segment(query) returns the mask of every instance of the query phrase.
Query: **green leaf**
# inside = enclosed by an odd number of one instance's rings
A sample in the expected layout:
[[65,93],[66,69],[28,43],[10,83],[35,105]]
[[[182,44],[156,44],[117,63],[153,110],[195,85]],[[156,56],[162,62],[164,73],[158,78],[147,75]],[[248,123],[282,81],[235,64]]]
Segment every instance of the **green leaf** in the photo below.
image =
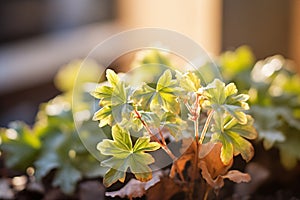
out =
[[228,164],[233,157],[241,153],[242,158],[248,162],[252,158],[254,154],[254,150],[251,143],[244,138],[251,139],[255,139],[257,136],[257,132],[253,126],[254,120],[248,115],[246,116],[247,120],[247,124],[240,124],[236,118],[232,118],[232,116],[218,113],[215,113],[214,116],[215,123],[212,129],[213,134],[211,140],[215,142],[221,142],[223,146],[221,152],[221,159],[224,164]]
[[[150,138],[146,137],[140,137],[136,142],[133,148],[133,152],[137,153],[139,152],[143,153],[143,151],[152,151],[156,150],[160,147],[158,143],[156,142],[150,142]],[[149,155],[150,157],[150,154]]]
[[169,112],[162,114],[160,121],[162,127],[167,128],[172,136],[177,140],[181,139],[183,137],[182,133],[187,127],[187,122],[181,119],[179,116]]
[[99,161],[89,152],[83,152],[85,153],[77,154],[76,155],[75,159],[72,159],[72,165],[76,167],[81,173],[83,177],[88,178],[97,178],[102,176],[102,177],[104,176],[107,169],[104,169],[106,168],[100,166]]
[[[74,89],[75,84],[80,84],[78,85],[88,82],[95,82],[99,79],[98,75],[99,75],[101,71],[101,68],[94,60],[88,59],[83,60],[75,60],[69,63],[65,66],[64,66],[59,70],[54,79],[54,83],[57,89],[64,92],[66,94],[70,92]],[[82,68],[87,69],[89,70],[81,70]]]
[[41,146],[41,142],[39,136],[32,131],[27,125],[21,122],[14,122],[9,125],[9,129],[2,129],[1,134],[2,143],[0,148],[4,152],[6,156],[5,163],[9,168],[13,168],[25,171],[27,167],[30,167],[37,156]]
[[247,115],[247,124],[241,124],[235,119],[233,119],[228,122],[224,125],[224,130],[232,132],[237,133],[241,136],[251,140],[256,139],[258,134],[254,126],[253,127],[254,121],[254,119],[249,115]]
[[[7,129],[0,129],[1,133],[1,151],[5,157],[6,166],[16,168],[25,174],[28,167],[33,167],[35,170],[34,176],[38,181],[49,175],[50,170],[53,177],[52,186],[60,187],[63,192],[70,194],[75,190],[77,182],[83,177],[95,178],[104,175],[103,168],[95,158],[87,151],[86,147],[82,144],[78,134],[81,134],[80,138],[89,137],[84,141],[94,141],[94,143],[89,142],[85,143],[90,149],[93,144],[96,152],[98,153],[95,147],[98,142],[104,137],[99,134],[99,129],[96,122],[90,121],[87,126],[85,121],[81,121],[81,125],[80,129],[76,130],[73,118],[72,99],[70,94],[73,88],[76,75],[81,63],[76,62],[76,69],[70,66],[66,71],[62,70],[56,82],[65,93],[56,97],[48,102],[41,104],[36,120],[37,120],[32,129],[27,125],[20,122],[14,123]],[[80,111],[88,112],[90,110],[82,110],[82,104],[85,109],[92,109],[91,99],[90,94],[87,99],[84,93],[80,88],[73,96],[80,105]],[[88,67],[90,74],[81,74],[77,77],[76,84],[82,84],[81,83],[98,79],[98,73],[93,74],[95,68]],[[100,155],[97,159],[104,159]],[[73,74],[67,76],[69,72]],[[71,81],[64,82],[66,79]],[[83,126],[86,129],[82,130]],[[94,128],[96,123],[96,129]]]
[[237,119],[241,124],[245,124],[247,123],[247,119],[246,115],[244,111],[249,109],[249,105],[245,102],[248,100],[249,96],[245,94],[243,94],[237,95],[238,90],[237,92],[236,86],[232,83],[231,83],[227,85],[218,79],[215,79],[212,83],[208,85],[206,91],[205,89],[204,93],[207,98],[208,99],[203,102],[204,107],[212,108],[218,112],[224,112],[224,111],[228,113],[233,117]]
[[59,186],[64,193],[67,194],[72,194],[75,190],[77,182],[82,178],[81,172],[69,163],[64,163],[64,164],[56,173],[52,184],[54,185],[52,186]]
[[64,135],[58,132],[48,132],[46,136],[43,138],[44,144],[41,149],[40,155],[37,158],[34,163],[35,169],[35,175],[38,180],[40,180],[45,176],[53,169],[55,169],[61,166],[60,157],[60,156],[56,150],[61,146],[66,139]]
[[99,141],[99,137],[98,133],[92,134],[89,132],[95,132],[95,128],[92,128],[98,123],[91,121],[88,123],[82,123],[78,133],[74,125],[72,114],[72,110],[68,109],[62,109],[61,112],[52,113],[47,112],[50,108],[47,106],[61,107],[64,102],[55,100],[48,103],[41,107],[38,120],[34,127],[35,133],[39,135],[40,139],[43,144],[40,149],[38,155],[32,164],[35,168],[35,177],[40,180],[49,174],[50,170],[55,170],[52,185],[60,187],[63,192],[67,194],[70,194],[74,192],[78,181],[83,177],[99,177],[100,175],[104,175],[103,168],[99,166],[99,161],[92,157],[83,144],[82,144],[81,139],[78,134],[81,134],[82,139],[88,135],[90,140],[94,140],[94,146]]
[[112,99],[113,92],[114,92],[112,87],[104,85],[99,87],[98,87],[94,90],[96,91],[91,92],[91,95],[96,98],[101,100],[101,105],[112,105],[111,99]]
[[120,79],[116,73],[112,70],[111,69],[107,69],[106,72],[106,76],[108,81],[113,87],[117,86],[120,81]]
[[46,152],[42,152],[41,156],[34,162],[35,168],[35,178],[36,176],[37,180],[40,180],[48,174],[52,169],[57,169],[55,168],[60,167],[60,163],[59,156],[55,151],[44,151]]
[[107,106],[103,107],[94,114],[93,119],[93,120],[97,121],[98,120],[100,121],[99,126],[99,127],[103,127],[108,124],[108,125],[112,125],[113,121],[112,112],[112,107],[110,106]]
[[223,165],[228,165],[231,161],[233,159],[234,151],[233,144],[229,141],[228,140],[225,135],[217,134],[216,133],[212,135],[211,141],[216,142],[221,142],[222,144],[220,157],[222,162],[225,164]]
[[141,88],[135,91],[133,95],[133,100],[136,105],[140,105],[145,110],[148,108],[151,103],[153,98],[155,97],[156,93],[155,89],[144,83]]
[[[129,117],[130,118],[124,118],[120,124],[119,122],[119,126],[121,126],[121,127],[130,131],[136,133],[140,132],[143,128],[143,124],[142,124],[140,119],[135,116],[137,115],[133,112],[132,112]],[[141,115],[141,112],[140,113]]]
[[142,137],[138,138],[133,147],[129,132],[118,125],[114,125],[112,128],[112,134],[113,140],[105,139],[97,145],[97,149],[104,155],[113,156],[108,159],[101,162],[101,165],[110,168],[106,173],[104,180],[104,185],[109,186],[118,180],[124,182],[128,167],[138,180],[144,181],[151,180],[152,172],[148,165],[154,162],[154,158],[146,152],[150,151],[154,151],[160,148],[159,144],[155,142],[150,142],[150,138],[146,137]]
[[103,180],[103,184],[107,187],[108,187],[119,180],[119,181],[124,182],[125,180],[126,172],[117,170],[118,169],[110,168],[106,173]]
[[292,169],[297,166],[297,164],[300,159],[300,137],[299,130],[293,127],[291,127],[286,124],[284,126],[285,133],[284,131],[285,141],[283,142],[279,142],[275,143],[275,145],[280,151],[280,158],[281,162],[286,169]]
[[128,151],[131,151],[132,149],[132,142],[129,134],[127,130],[121,128],[120,126],[116,125],[112,127],[112,134],[113,140],[105,139],[100,143],[98,144],[97,149],[100,150],[103,155],[112,155],[117,158],[121,158],[122,159],[127,157],[128,155]]
[[242,46],[233,51],[227,51],[220,55],[220,64],[222,67],[223,71],[223,75],[228,79],[232,78],[238,74],[250,68],[254,65],[254,60],[255,62],[254,56],[250,48],[246,46]]
[[161,120],[160,118],[156,113],[150,112],[139,111],[140,115],[141,115],[141,119],[145,122],[151,127],[152,127],[156,128],[160,126]]
[[259,133],[259,138],[262,139],[263,139],[263,145],[266,150],[267,150],[271,149],[276,142],[284,142],[286,138],[282,132],[277,130],[273,130],[269,129],[271,130],[260,130]]
[[116,73],[108,69],[106,72],[107,79],[110,84],[110,86],[105,85],[101,85],[92,92],[91,95],[100,100],[99,104],[102,108],[95,113],[93,119],[100,121],[99,126],[102,127],[106,125],[112,125],[114,122],[121,123],[124,118],[129,118],[131,113],[133,110],[131,103],[130,98],[132,91],[130,87],[126,87],[125,83],[118,77]]
[[184,74],[180,74],[182,73],[178,71],[176,71],[176,76],[178,80],[180,85],[185,91],[192,92],[197,92],[201,86],[201,82],[199,78],[192,72],[188,72]]
[[141,121],[142,118],[142,120],[151,128],[159,128],[161,124],[161,120],[158,115],[152,112],[138,111],[137,111],[141,117],[140,120],[134,112],[132,112],[132,113],[128,119],[127,118],[123,119],[122,123],[118,125],[122,126],[121,127],[126,129],[130,131],[132,135],[136,136],[139,135],[139,136],[143,134],[142,132],[143,127],[144,127]]
[[134,94],[133,95],[133,101],[138,105],[142,105],[140,106],[144,108],[148,108],[153,112],[160,113],[161,111],[162,110],[166,112],[180,113],[180,105],[178,101],[177,100],[178,92],[179,94],[182,90],[178,87],[177,81],[172,79],[172,74],[170,70],[166,70],[159,79],[156,85],[155,89],[146,84],[143,85],[141,89],[136,90]]

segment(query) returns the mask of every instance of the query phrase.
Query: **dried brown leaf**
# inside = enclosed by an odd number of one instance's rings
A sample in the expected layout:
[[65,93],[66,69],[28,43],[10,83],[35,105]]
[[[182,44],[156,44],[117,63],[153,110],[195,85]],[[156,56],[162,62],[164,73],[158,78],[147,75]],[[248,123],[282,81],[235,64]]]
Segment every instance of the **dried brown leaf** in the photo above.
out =
[[182,154],[182,156],[178,158],[172,166],[170,173],[170,177],[173,178],[176,176],[176,173],[182,173],[185,168],[187,162],[190,161],[192,162],[195,154],[195,151],[193,145],[195,144],[193,140],[191,139],[183,139],[182,142],[182,146],[180,150],[180,151]]
[[136,198],[141,197],[146,194],[146,191],[160,181],[161,175],[162,177],[162,172],[160,171],[156,171],[158,172],[153,173],[152,179],[146,182],[142,182],[138,180],[134,179],[131,179],[124,187],[119,190],[111,192],[106,192],[105,195],[108,196],[114,197],[118,196],[122,198],[128,197],[131,198]]
[[200,167],[202,171],[201,172],[202,176],[211,187],[215,189],[222,188],[224,184],[223,178],[221,178],[221,176],[216,177],[218,178],[213,179],[207,167],[207,165],[204,161],[200,161],[199,163],[199,167]]
[[202,144],[201,143],[200,148],[199,157],[200,159],[205,158],[203,157],[207,156],[208,152],[209,154],[214,147],[215,145],[216,144],[212,142],[208,142],[204,144]]
[[215,143],[213,146],[210,144],[206,146],[202,147],[204,151],[202,158],[199,162],[199,167],[201,171],[202,176],[210,186],[216,190],[221,189],[224,185],[224,179],[228,179],[234,182],[238,183],[245,182],[249,182],[251,179],[250,175],[246,173],[243,173],[237,170],[234,170],[228,171],[231,166],[232,166],[233,160],[230,161],[229,165],[224,165],[220,157],[222,145],[221,143]]
[[[222,144],[218,142],[219,143],[214,143],[211,147],[211,144],[207,145],[207,146],[202,145],[202,148],[205,150],[203,154],[205,155],[205,156],[201,158],[201,162],[199,162],[199,167],[199,168],[203,170],[203,164],[200,164],[200,163],[204,162],[209,173],[212,178],[212,179],[216,179],[219,175],[223,175],[227,173],[228,169],[232,166],[233,160],[232,158],[227,166],[222,161],[220,157],[221,152]],[[205,149],[206,147],[207,149],[206,151]],[[204,149],[203,147],[203,146],[205,147]]]
[[122,198],[128,197],[131,198],[135,198],[142,197],[145,193],[145,182],[141,182],[141,181],[135,179],[131,179],[124,187],[117,191],[110,192],[106,192],[105,195],[108,196],[114,197],[118,196]]
[[246,173],[243,173],[237,170],[230,170],[228,173],[222,176],[223,179],[227,178],[232,181],[238,183],[245,182],[249,182],[251,179],[250,175]]
[[177,162],[173,164],[170,172],[170,177],[173,178],[176,176],[176,173],[182,173],[185,168],[187,162],[193,159],[193,155],[191,154],[186,154],[188,155],[184,155],[179,158],[174,162]]

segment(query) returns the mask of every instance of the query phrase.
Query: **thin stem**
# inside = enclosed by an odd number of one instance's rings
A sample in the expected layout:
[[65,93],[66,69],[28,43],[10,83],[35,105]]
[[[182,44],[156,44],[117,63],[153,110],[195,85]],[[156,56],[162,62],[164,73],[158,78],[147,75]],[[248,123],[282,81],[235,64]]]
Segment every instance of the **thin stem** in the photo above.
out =
[[191,113],[193,117],[192,118],[192,119],[194,123],[195,139],[193,143],[195,152],[193,166],[193,174],[191,182],[191,191],[192,195],[194,195],[194,191],[198,191],[197,190],[195,183],[199,176],[198,169],[198,163],[199,145],[198,140],[199,142],[199,118],[200,114],[199,103],[199,97],[197,94],[193,110]]
[[196,116],[194,122],[195,137],[195,141],[198,141],[199,139],[199,116]]
[[207,188],[204,195],[203,200],[207,200],[209,192],[209,188]]
[[140,113],[136,110],[134,110],[134,111],[137,116],[137,117],[141,122],[146,130],[150,136],[152,138],[158,143],[162,146],[164,146],[164,144],[154,135],[149,127],[141,117]]
[[192,113],[193,112],[191,107],[190,106],[187,101],[184,101],[184,103],[190,113]]
[[194,110],[191,114],[193,115],[194,126],[195,134],[195,140],[198,141],[199,139],[199,118],[200,114],[199,103],[199,97],[200,96],[196,95],[195,105],[194,106]]
[[202,144],[206,133],[208,128],[214,112],[213,110],[211,111],[209,111],[209,113],[203,128],[201,134],[200,138],[199,143]]
[[[172,159],[173,161],[177,159],[177,158],[171,151],[166,144],[164,138],[162,143],[160,140],[154,135],[156,134],[153,134],[151,130],[147,124],[141,117],[140,113],[136,110],[134,110],[134,111],[137,116],[137,117],[141,122],[148,133],[151,137],[152,138],[158,143],[160,144],[160,145],[165,151]],[[162,132],[161,134],[162,138],[163,138]]]
[[153,134],[151,130],[147,124],[142,118],[140,114],[137,110],[134,110],[135,114],[136,114],[138,119],[139,119],[150,136],[154,139],[169,156],[172,160],[179,174],[181,180],[184,181],[184,177],[182,173],[179,169],[177,162],[177,158],[178,159],[168,147],[166,144],[165,140],[160,130],[159,133],[162,138],[162,142]]
[[160,128],[158,128],[158,132],[161,138],[163,144],[166,145],[165,139],[162,132]]

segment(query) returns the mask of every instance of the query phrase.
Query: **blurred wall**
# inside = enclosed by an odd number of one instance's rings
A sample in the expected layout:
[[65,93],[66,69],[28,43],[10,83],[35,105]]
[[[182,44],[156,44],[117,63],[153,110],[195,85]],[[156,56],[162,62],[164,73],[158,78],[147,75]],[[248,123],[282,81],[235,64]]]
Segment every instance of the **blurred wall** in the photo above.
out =
[[114,0],[100,0],[102,1],[94,0],[0,0],[0,44],[6,44],[29,38],[35,37],[53,32],[70,29],[90,23],[109,20],[114,16]]
[[282,54],[286,56],[288,55],[288,43],[289,21],[289,0],[250,0],[226,0],[225,2],[224,0],[222,26],[223,31],[222,40],[222,50],[232,49],[245,44],[251,47],[258,58],[263,58],[275,54]]
[[281,54],[286,57],[295,60],[300,72],[300,0],[223,0],[192,0],[188,1],[176,0],[163,0],[165,1],[154,0],[150,1],[146,0],[117,0],[117,22],[125,29],[141,27],[159,27],[171,29],[187,35],[204,47],[209,52],[217,56],[221,51],[232,50],[242,45],[249,45],[258,59],[260,59],[277,54]]
[[113,23],[115,10],[114,0],[10,0],[1,0],[0,3],[0,126],[7,126],[8,122],[15,120],[22,120],[30,124],[33,123],[39,104],[49,100],[59,93],[53,84],[53,78],[56,72],[59,68],[72,60],[85,57],[92,48],[105,39],[118,31]]
[[291,15],[290,17],[290,21],[291,27],[290,25],[289,46],[289,55],[296,63],[298,67],[298,71],[300,74],[300,1],[298,0],[292,0],[291,3],[291,7],[290,11]]
[[191,0],[187,1],[179,0],[125,0],[117,0],[117,14],[118,22],[123,28],[152,27],[160,27],[174,30],[184,34],[190,37],[198,43],[202,45],[202,47],[212,54],[216,55],[220,52],[221,44],[221,22],[222,0]]
[[222,50],[234,49],[241,45],[249,45],[258,59],[262,59],[275,54],[280,54],[295,61],[297,69],[300,73],[300,0],[243,0],[227,0],[223,2],[222,32]]
[[38,103],[46,100],[58,94],[51,81],[56,70],[62,65],[73,59],[83,57],[98,43],[117,32],[131,28],[144,27],[159,27],[171,29],[187,35],[204,47],[210,53],[217,55],[224,50],[233,49],[244,44],[250,45],[258,59],[279,53],[296,61],[300,70],[300,0],[191,0],[187,1],[179,0],[115,0],[56,0],[0,0],[0,7],[0,125],[6,125],[8,121],[16,119],[26,120],[32,122],[34,114],[33,108],[37,108]]

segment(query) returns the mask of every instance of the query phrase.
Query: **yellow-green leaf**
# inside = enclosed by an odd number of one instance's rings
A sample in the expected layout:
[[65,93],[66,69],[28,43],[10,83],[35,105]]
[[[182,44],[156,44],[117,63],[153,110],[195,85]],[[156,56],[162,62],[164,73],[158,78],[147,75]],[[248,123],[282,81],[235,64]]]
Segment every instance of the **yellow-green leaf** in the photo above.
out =
[[205,107],[213,109],[219,112],[225,112],[229,113],[232,117],[236,118],[241,124],[245,124],[247,123],[247,119],[245,113],[244,115],[244,111],[249,109],[249,107],[246,101],[247,101],[249,97],[245,94],[239,95],[237,95],[237,90],[236,86],[232,83],[231,83],[227,85],[220,80],[219,79],[215,79],[212,83],[208,85],[206,90],[204,92],[205,97],[206,95],[206,99],[203,104],[204,106]]
[[161,76],[159,79],[155,88],[150,87],[149,85],[145,84],[140,89],[136,90],[133,96],[133,100],[136,104],[140,104],[144,109],[148,109],[153,112],[160,113],[162,109],[163,111],[168,112],[179,113],[180,111],[180,105],[178,101],[177,100],[178,94],[183,90],[178,86],[177,81],[172,79],[172,74],[170,70],[166,70]]
[[112,184],[118,180],[123,181],[129,168],[139,181],[148,181],[152,176],[152,170],[148,165],[153,163],[155,161],[153,157],[147,152],[156,150],[160,148],[159,144],[155,142],[150,142],[150,137],[140,137],[132,146],[132,141],[129,132],[118,125],[113,125],[112,132],[113,140],[106,139],[98,144],[97,148],[102,154],[106,155],[111,156],[110,158],[101,162],[101,166],[102,165],[109,168],[104,178],[104,183],[107,187]]
[[120,79],[116,73],[112,70],[111,69],[107,69],[106,72],[106,76],[108,81],[113,87],[117,85],[120,81]]
[[191,92],[197,92],[201,86],[201,82],[198,76],[192,72],[188,72],[184,74],[181,74],[181,73],[177,71],[177,75],[176,73],[177,78],[179,81],[181,87],[185,90]]
[[254,154],[254,150],[252,144],[244,138],[252,139],[256,139],[257,135],[256,129],[252,126],[254,121],[249,115],[246,115],[247,122],[246,124],[242,124],[235,118],[229,115],[223,114],[216,112],[214,115],[214,120],[215,122],[212,128],[213,134],[211,140],[215,142],[221,142],[222,144],[221,159],[224,164],[228,163],[235,155],[241,154],[242,158],[248,162],[252,158]]

